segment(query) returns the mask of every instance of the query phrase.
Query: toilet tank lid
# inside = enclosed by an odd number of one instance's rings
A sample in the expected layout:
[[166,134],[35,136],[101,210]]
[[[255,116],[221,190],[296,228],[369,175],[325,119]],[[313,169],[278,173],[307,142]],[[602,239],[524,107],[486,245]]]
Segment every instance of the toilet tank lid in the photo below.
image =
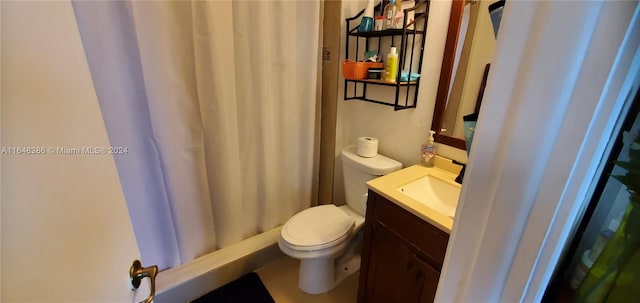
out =
[[355,145],[350,145],[342,150],[342,160],[347,164],[357,169],[376,176],[382,176],[402,168],[402,164],[397,161],[380,154],[374,157],[367,158],[357,155]]

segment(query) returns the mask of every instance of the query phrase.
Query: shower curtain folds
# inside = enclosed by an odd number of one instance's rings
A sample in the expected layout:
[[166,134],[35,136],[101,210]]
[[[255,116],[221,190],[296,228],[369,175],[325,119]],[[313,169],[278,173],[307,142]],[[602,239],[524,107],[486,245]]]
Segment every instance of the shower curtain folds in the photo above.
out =
[[297,212],[309,206],[315,194],[313,185],[316,163],[317,97],[320,1],[196,1],[162,2],[108,1],[73,1],[74,11],[111,145],[128,147],[129,154],[114,156],[144,264],[158,264],[161,269],[173,267],[281,224]]

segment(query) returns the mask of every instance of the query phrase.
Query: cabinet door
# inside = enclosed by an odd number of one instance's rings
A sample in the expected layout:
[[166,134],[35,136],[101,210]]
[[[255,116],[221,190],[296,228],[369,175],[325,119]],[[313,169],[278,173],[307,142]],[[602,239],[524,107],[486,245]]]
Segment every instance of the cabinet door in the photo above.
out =
[[406,303],[419,302],[433,302],[439,276],[439,272],[428,264],[420,259],[413,250],[401,239],[382,225],[375,222],[372,227],[369,266],[365,299],[366,303],[379,303],[400,302]]
[[433,302],[436,292],[440,274],[440,272],[433,267],[427,263],[426,258],[425,258],[418,254],[419,255],[415,255],[416,259],[416,269],[417,273],[416,275],[417,279],[421,285],[420,287],[421,291],[420,295],[417,297],[419,298],[417,302]]

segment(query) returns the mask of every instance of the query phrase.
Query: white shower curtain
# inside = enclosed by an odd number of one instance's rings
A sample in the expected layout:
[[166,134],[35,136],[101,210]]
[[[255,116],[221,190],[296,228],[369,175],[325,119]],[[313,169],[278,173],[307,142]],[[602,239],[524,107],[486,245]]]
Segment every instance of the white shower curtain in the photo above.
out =
[[293,214],[311,205],[317,168],[317,98],[320,1],[188,1],[168,2],[75,1],[73,7],[111,144],[127,148],[127,153],[114,155],[144,264],[157,264],[162,268],[173,267],[281,224]]

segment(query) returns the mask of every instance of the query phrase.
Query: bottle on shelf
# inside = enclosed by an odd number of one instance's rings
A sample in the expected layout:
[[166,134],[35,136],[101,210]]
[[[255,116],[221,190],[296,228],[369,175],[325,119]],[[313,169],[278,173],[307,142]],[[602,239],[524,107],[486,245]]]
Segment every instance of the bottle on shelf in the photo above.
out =
[[614,235],[620,225],[620,221],[616,219],[611,220],[606,229],[600,232],[591,249],[585,251],[583,254],[579,264],[577,265],[573,275],[569,283],[570,289],[576,290],[587,275],[595,262],[607,244]]
[[384,80],[387,82],[396,82],[398,70],[398,56],[396,48],[396,47],[391,46],[390,51],[387,55],[385,66],[385,71]]
[[374,0],[369,0],[367,6],[365,10],[358,29],[359,32],[368,32],[373,30],[374,19],[373,18],[374,4]]
[[595,241],[591,249],[589,257],[592,260],[596,260],[606,245],[613,236],[617,230],[620,224],[620,221],[616,219],[611,220],[606,229],[601,231]]
[[570,289],[576,290],[580,284],[584,279],[593,265],[594,261],[588,256],[591,254],[591,250],[586,250],[583,254],[569,282]]
[[374,25],[374,29],[375,31],[379,31],[383,30],[384,17],[382,16],[376,16],[375,18]]
[[397,18],[401,10],[399,6],[397,5],[396,0],[390,0],[388,4],[385,6],[383,15],[384,15],[383,30],[389,29],[393,29],[397,28],[397,22],[396,18]]

